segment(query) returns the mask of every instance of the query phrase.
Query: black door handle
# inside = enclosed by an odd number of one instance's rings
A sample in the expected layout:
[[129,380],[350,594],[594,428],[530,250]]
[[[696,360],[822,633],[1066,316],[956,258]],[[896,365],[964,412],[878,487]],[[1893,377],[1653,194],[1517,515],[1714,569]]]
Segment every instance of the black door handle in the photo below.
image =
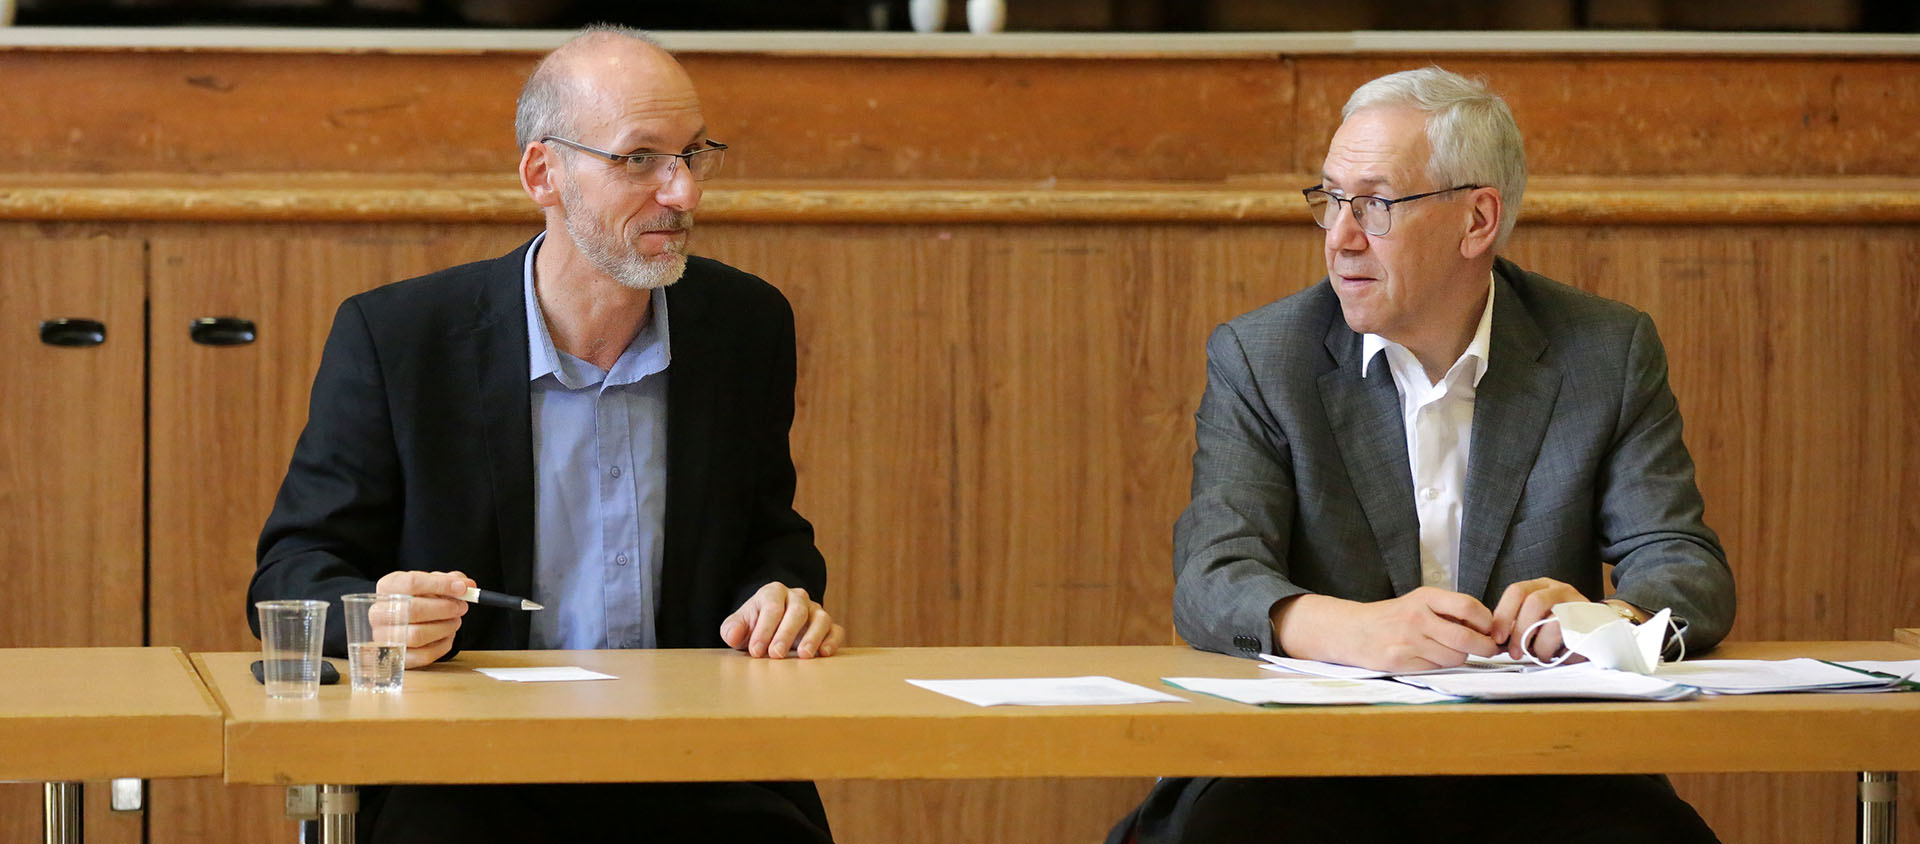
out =
[[256,340],[256,325],[250,320],[237,317],[203,317],[194,320],[190,327],[190,336],[194,343],[215,346],[229,346],[251,344]]
[[83,318],[57,318],[40,322],[40,338],[43,343],[56,346],[75,347],[96,346],[105,342],[106,325],[98,320]]

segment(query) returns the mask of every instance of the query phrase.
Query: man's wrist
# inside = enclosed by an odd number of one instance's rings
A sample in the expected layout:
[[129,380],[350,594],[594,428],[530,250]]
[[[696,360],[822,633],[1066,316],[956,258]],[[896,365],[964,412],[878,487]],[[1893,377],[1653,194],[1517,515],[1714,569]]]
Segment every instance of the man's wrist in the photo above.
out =
[[1299,658],[1320,659],[1325,658],[1316,644],[1315,634],[1320,628],[1321,622],[1316,620],[1318,610],[1333,598],[1312,593],[1302,593],[1278,600],[1269,611],[1275,653]]
[[1643,623],[1650,618],[1651,614],[1632,604],[1620,599],[1612,598],[1601,602],[1614,609],[1631,622],[1637,624]]

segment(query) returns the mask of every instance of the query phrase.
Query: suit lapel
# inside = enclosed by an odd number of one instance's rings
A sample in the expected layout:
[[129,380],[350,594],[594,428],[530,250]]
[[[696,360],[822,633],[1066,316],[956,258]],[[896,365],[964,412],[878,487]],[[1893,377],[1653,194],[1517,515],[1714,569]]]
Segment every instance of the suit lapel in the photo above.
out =
[[1458,590],[1492,604],[1499,596],[1484,595],[1522,490],[1533,468],[1550,421],[1560,385],[1561,373],[1539,361],[1547,345],[1544,336],[1516,294],[1510,278],[1521,271],[1503,259],[1498,265],[1488,367],[1476,392],[1458,560]]
[[711,435],[717,410],[713,374],[716,350],[711,346],[711,332],[704,327],[706,301],[697,278],[686,278],[667,288],[670,353],[667,411],[667,487],[660,594],[657,599],[656,634],[660,647],[681,647],[687,644],[688,611],[692,604],[691,575],[698,563],[699,527],[704,522],[708,469],[711,456]]
[[1421,585],[1418,520],[1413,505],[1413,492],[1399,396],[1384,358],[1366,379],[1361,377],[1360,337],[1336,317],[1327,335],[1326,346],[1340,366],[1318,378],[1321,397],[1341,455],[1396,594],[1404,594]]
[[[529,376],[530,370],[523,281],[525,246],[499,261],[499,271],[488,276],[478,290],[475,324],[465,339],[471,351],[478,388],[471,393],[477,397],[476,415],[481,419],[487,454],[486,479],[490,484],[498,529],[502,589],[513,595],[530,595],[532,590],[533,542],[533,465]],[[508,618],[515,648],[525,648],[530,640],[528,613],[512,612],[503,614]]]

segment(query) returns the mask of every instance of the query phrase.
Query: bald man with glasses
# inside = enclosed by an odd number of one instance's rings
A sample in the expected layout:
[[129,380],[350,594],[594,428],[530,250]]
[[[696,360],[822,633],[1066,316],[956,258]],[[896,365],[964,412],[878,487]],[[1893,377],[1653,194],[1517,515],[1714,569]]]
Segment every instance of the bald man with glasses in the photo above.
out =
[[[828,658],[844,645],[845,631],[822,606],[826,571],[809,523],[794,510],[795,472],[789,449],[796,366],[794,314],[779,291],[754,276],[687,252],[703,181],[719,169],[727,147],[710,137],[693,85],[676,61],[642,33],[596,26],[542,60],[521,93],[515,125],[523,189],[545,217],[545,231],[504,257],[445,270],[351,297],[339,308],[313,388],[309,419],[262,535],[248,600],[321,599],[370,590],[412,594],[407,665],[425,665],[463,650],[732,647],[748,658]],[[823,809],[811,782],[404,787],[363,791],[362,839],[377,842],[700,841],[831,842]],[[470,604],[460,598],[471,587],[531,598],[546,609],[531,613]],[[326,651],[345,655],[342,613],[328,616]]]
[[[1734,616],[1734,586],[1722,546],[1706,524],[1660,340],[1648,315],[1526,271],[1497,254],[1515,225],[1527,174],[1519,130],[1504,102],[1483,85],[1435,67],[1374,79],[1353,92],[1324,159],[1320,183],[1303,191],[1310,217],[1324,229],[1325,280],[1217,327],[1208,342],[1207,384],[1198,412],[1190,503],[1175,525],[1174,616],[1178,633],[1197,648],[1250,657],[1267,652],[1401,673],[1462,665],[1470,656],[1519,655],[1526,632],[1562,602],[1602,601],[1635,622],[1670,608],[1689,653],[1707,650],[1727,634]],[[1268,842],[1710,842],[1715,835],[1660,776],[1515,776],[1489,769],[1477,776],[1163,779],[1108,840],[1144,844]],[[1557,627],[1546,623],[1531,641],[1530,650],[1549,657],[1562,647]],[[1658,748],[1646,748],[1648,770],[1659,771]]]

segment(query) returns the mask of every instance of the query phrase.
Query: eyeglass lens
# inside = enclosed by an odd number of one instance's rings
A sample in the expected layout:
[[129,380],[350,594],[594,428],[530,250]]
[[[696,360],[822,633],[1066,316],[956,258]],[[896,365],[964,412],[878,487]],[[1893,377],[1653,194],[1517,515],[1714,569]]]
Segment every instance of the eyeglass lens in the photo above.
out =
[[[626,161],[628,175],[636,180],[665,182],[675,174],[675,170],[681,163],[682,157],[670,155],[651,155]],[[695,181],[703,181],[715,173],[722,162],[724,150],[716,148],[709,148],[690,153],[684,156],[685,163]]]
[[[1371,196],[1361,196],[1347,200],[1363,230],[1371,235],[1378,236],[1385,234],[1390,226],[1390,207]],[[1306,195],[1310,213],[1317,224],[1326,229],[1332,229],[1338,222],[1337,215],[1345,211],[1343,204],[1326,191],[1315,191]]]

